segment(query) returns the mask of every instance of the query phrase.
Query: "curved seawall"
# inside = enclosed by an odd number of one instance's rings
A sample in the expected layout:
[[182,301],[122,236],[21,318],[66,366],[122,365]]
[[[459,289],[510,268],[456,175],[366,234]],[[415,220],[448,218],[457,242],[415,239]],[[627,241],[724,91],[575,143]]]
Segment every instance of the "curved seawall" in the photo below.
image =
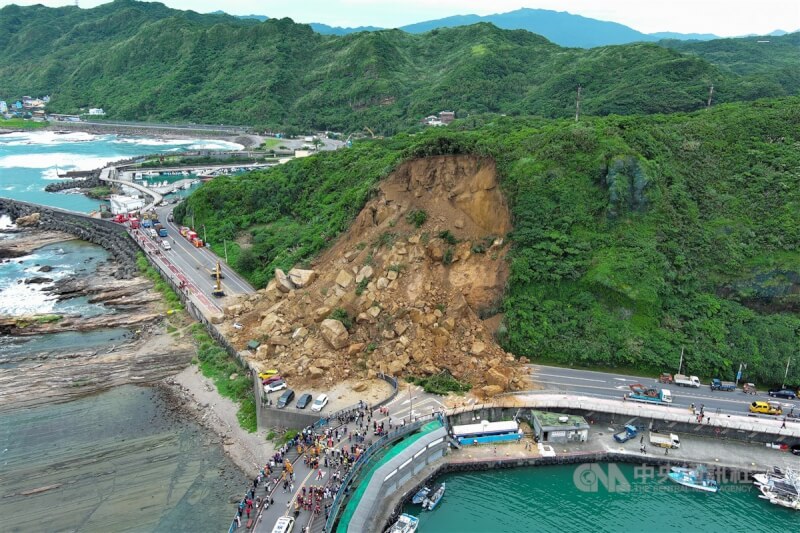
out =
[[66,232],[80,239],[99,245],[108,251],[115,260],[117,267],[116,277],[122,279],[129,279],[137,273],[136,258],[139,248],[122,226],[106,220],[94,218],[81,214],[6,198],[0,198],[0,214],[7,214],[14,220],[20,217],[39,213],[40,217],[38,227],[42,229]]

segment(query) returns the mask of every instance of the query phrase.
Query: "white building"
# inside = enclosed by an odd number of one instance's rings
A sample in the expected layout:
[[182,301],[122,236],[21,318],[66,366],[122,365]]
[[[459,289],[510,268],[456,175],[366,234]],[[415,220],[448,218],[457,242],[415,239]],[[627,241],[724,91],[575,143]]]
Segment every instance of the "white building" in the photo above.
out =
[[145,206],[145,199],[120,195],[110,195],[110,207],[112,214],[125,214],[137,211]]
[[101,116],[105,115],[104,109],[100,108],[90,108],[88,112],[89,115],[96,116]]
[[8,110],[8,106],[6,101],[0,101],[0,113],[6,113]]

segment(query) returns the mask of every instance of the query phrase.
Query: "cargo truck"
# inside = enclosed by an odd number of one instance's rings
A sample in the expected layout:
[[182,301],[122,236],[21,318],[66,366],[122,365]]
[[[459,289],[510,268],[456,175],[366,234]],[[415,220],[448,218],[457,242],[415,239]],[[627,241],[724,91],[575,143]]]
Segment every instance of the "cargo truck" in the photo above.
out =
[[646,403],[661,404],[672,404],[671,392],[667,389],[648,388],[640,384],[634,384],[630,386],[631,392],[626,395],[624,399]]
[[676,374],[673,379],[674,384],[681,386],[697,388],[701,387],[701,382],[697,376],[687,376],[680,374]]
[[620,443],[623,443],[634,438],[638,435],[638,431],[636,427],[631,425],[626,425],[623,430],[613,435],[614,440]]
[[656,433],[651,431],[649,434],[649,440],[651,445],[663,448],[677,449],[680,448],[680,440],[678,436],[670,433],[666,434]]
[[735,391],[736,387],[735,383],[727,381],[722,381],[717,378],[711,380],[710,388],[713,392],[714,390],[725,391]]

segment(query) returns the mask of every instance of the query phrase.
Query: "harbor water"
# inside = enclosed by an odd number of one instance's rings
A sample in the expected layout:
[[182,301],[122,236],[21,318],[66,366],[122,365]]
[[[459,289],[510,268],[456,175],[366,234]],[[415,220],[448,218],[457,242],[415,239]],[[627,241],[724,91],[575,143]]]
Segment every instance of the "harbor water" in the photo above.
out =
[[[658,467],[652,468],[640,465],[619,464],[615,465],[598,465],[601,476],[593,475],[598,471],[576,465],[536,467],[443,475],[437,482],[446,482],[446,492],[441,503],[433,512],[422,511],[420,505],[406,505],[404,512],[420,517],[418,532],[453,533],[547,532],[562,533],[567,531],[590,532],[701,532],[708,533],[742,531],[786,533],[797,531],[800,519],[797,512],[772,505],[758,497],[758,490],[749,482],[724,482],[719,493],[705,493],[679,486],[665,479]],[[618,481],[608,488],[602,483],[603,477]]]
[[115,135],[97,135],[81,132],[74,132],[61,134],[49,131],[33,131],[0,135],[0,196],[81,212],[88,212],[98,209],[101,202],[90,199],[81,194],[67,193],[52,194],[43,190],[46,185],[55,181],[64,181],[57,176],[71,170],[90,170],[99,168],[110,162],[146,154],[163,153],[167,154],[187,150],[240,150],[242,145],[220,140],[162,139],[131,137],[122,137]]

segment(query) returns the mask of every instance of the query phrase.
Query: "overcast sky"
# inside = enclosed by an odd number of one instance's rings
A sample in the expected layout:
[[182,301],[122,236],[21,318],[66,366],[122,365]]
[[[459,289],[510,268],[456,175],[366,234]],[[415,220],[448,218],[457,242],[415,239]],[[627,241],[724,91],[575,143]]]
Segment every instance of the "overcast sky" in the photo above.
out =
[[[238,0],[164,0],[165,4],[178,9],[191,9],[201,12],[220,10],[239,15],[256,14],[272,17],[289,17],[298,22],[320,22],[337,26],[353,26],[368,25],[391,27],[453,15],[472,13],[482,15],[505,12],[524,7],[565,11],[596,19],[618,22],[643,32],[673,31],[685,33],[712,33],[722,36],[734,36],[752,33],[765,34],[777,29],[792,31],[800,29],[800,0],[521,0]],[[73,0],[0,0],[0,6],[11,3],[23,5],[42,4],[52,7],[73,4]],[[106,2],[101,0],[80,0],[80,7],[89,8]]]

